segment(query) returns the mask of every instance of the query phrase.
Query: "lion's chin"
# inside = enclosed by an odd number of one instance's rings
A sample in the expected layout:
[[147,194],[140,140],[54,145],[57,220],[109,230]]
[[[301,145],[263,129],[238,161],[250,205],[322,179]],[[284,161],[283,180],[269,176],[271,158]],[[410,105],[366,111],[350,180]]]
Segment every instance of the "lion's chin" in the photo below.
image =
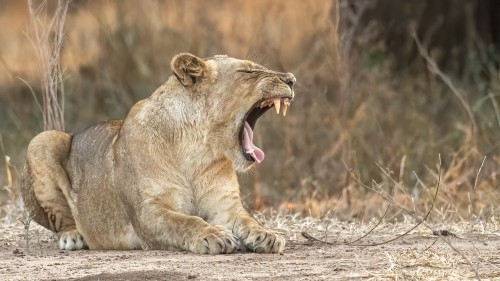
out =
[[230,157],[227,158],[231,159],[232,165],[234,170],[238,172],[245,172],[249,170],[253,167],[256,162],[257,161],[252,160],[248,160],[239,150],[236,150],[232,152]]

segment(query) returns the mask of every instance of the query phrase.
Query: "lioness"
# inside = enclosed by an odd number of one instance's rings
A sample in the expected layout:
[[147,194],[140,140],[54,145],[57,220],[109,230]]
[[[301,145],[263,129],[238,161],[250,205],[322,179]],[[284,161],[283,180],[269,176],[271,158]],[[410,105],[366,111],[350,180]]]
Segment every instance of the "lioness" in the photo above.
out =
[[265,253],[281,253],[286,243],[283,237],[262,227],[243,207],[240,198],[236,170],[248,170],[254,163],[264,161],[264,152],[253,143],[253,132],[257,119],[271,107],[286,114],[287,109],[294,96],[293,87],[296,81],[294,74],[272,71],[250,61],[221,56],[204,59],[183,52],[171,60],[173,75],[148,98],[135,104],[124,120],[103,122],[74,135],[58,131],[45,131],[34,138],[29,144],[21,188],[26,207],[34,216],[34,221],[59,234],[59,246],[61,250],[94,249],[177,249],[210,254],[231,253],[240,248]]

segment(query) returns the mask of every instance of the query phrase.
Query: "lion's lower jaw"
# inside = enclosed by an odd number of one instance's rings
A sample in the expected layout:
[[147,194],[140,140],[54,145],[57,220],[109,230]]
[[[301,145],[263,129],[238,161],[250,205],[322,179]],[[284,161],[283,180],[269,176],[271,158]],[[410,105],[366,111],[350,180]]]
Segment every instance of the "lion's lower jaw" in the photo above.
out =
[[254,162],[246,161],[248,163],[241,163],[233,162],[233,169],[238,172],[246,172],[250,170],[251,170],[255,163]]
[[236,152],[233,151],[225,156],[231,161],[233,169],[238,172],[245,172],[249,171],[252,167],[254,167],[255,162],[247,160],[244,156],[240,151]]

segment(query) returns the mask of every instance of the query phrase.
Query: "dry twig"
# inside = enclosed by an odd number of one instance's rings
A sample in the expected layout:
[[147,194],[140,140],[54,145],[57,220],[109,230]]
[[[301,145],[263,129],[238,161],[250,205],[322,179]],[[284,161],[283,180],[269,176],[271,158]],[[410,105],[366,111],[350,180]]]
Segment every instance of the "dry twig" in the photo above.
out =
[[[331,245],[341,245],[364,246],[376,246],[389,243],[401,238],[405,236],[426,221],[426,220],[434,208],[434,207],[439,190],[441,182],[441,157],[439,157],[438,174],[438,180],[436,184],[436,190],[432,202],[431,206],[425,216],[414,226],[402,234],[395,237],[391,239],[381,242],[369,244],[364,244],[344,243],[334,243],[326,241],[321,240],[313,236],[306,232],[301,232],[302,236],[309,240],[317,241]],[[390,197],[384,196],[384,195],[363,183],[363,182],[353,175],[350,169],[348,168],[349,173],[354,180],[359,184],[364,187],[374,192],[379,195],[383,198],[387,200],[391,204],[399,205]],[[405,207],[400,207],[408,213],[411,214]],[[363,237],[367,237],[366,233]],[[368,232],[370,233],[373,229]],[[355,241],[359,241],[359,239]]]
[[[352,244],[361,240],[366,237],[374,230],[378,227],[385,217],[386,216],[389,209],[391,205],[392,204],[388,204],[388,205],[383,215],[376,225],[369,230],[369,231],[360,237],[354,240],[347,243],[348,244]],[[325,240],[326,242],[326,239]]]
[[29,232],[31,223],[34,218],[34,214],[30,212],[29,212],[27,217],[26,220],[27,221],[24,221],[20,219],[19,220],[24,226],[25,233],[24,237],[25,241],[25,251],[28,256],[30,253],[30,243],[29,243],[31,239]]
[[[309,240],[312,240],[331,245],[340,245],[363,246],[377,246],[389,243],[401,238],[405,236],[412,231],[422,224],[427,219],[434,207],[434,205],[439,189],[441,178],[439,178],[437,183],[436,190],[431,207],[429,209],[423,219],[414,226],[402,234],[395,237],[391,239],[381,242],[369,244],[354,244],[353,242],[347,243],[334,243],[326,241],[321,240],[313,236],[306,232],[301,232],[302,236]],[[365,187],[371,190],[374,190],[362,183],[361,184]],[[371,229],[368,233],[361,237],[365,237],[374,229]],[[360,239],[354,240],[359,241]]]

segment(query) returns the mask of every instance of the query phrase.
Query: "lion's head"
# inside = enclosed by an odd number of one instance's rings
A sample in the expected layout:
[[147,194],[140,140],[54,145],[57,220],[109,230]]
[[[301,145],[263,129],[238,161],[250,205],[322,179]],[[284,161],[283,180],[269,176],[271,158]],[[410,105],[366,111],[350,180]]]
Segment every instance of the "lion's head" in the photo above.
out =
[[201,116],[203,120],[199,125],[207,131],[204,143],[210,146],[213,152],[217,154],[223,154],[232,161],[235,168],[241,170],[249,169],[255,162],[259,163],[263,161],[265,156],[263,151],[253,143],[256,123],[259,117],[273,106],[278,114],[281,111],[285,116],[290,103],[294,97],[293,87],[296,81],[293,74],[273,71],[248,60],[241,60],[225,56],[216,56],[206,59],[202,59],[190,54],[184,53],[174,57],[171,63],[172,70],[178,81],[190,94],[194,106],[202,111]]

